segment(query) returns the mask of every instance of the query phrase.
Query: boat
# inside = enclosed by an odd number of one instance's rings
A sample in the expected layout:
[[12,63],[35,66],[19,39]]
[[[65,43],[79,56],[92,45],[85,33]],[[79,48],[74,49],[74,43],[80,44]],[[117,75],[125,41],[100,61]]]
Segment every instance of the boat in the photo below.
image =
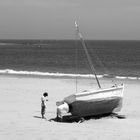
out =
[[118,112],[121,110],[122,106],[123,96],[123,92],[124,86],[122,83],[121,85],[117,85],[110,87],[112,88],[107,88],[103,89],[99,88],[98,90],[94,90],[84,91],[79,93],[73,94],[65,98],[64,97],[64,102],[66,102],[69,106],[71,114],[74,116],[84,117],[89,116],[93,116],[105,114],[109,114],[113,113]]
[[75,25],[77,33],[80,38],[82,45],[88,60],[90,67],[92,71],[95,76],[96,82],[97,80],[98,89],[87,90],[85,91],[72,94],[64,98],[63,101],[59,102],[57,102],[57,115],[62,118],[62,114],[70,113],[73,116],[79,117],[94,116],[108,114],[115,113],[120,111],[122,107],[123,99],[124,84],[120,84],[118,85],[116,84],[108,88],[102,88],[100,84],[99,80],[94,67],[93,65],[90,57],[85,43],[81,33],[80,34],[79,28],[76,22],[75,21]]

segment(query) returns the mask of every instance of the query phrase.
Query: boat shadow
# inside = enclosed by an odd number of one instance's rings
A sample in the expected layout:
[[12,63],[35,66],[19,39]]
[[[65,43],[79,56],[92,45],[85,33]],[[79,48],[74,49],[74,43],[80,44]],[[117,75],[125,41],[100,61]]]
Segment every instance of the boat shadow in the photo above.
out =
[[81,123],[85,121],[92,120],[90,119],[98,120],[96,119],[108,118],[106,117],[111,118],[125,119],[126,117],[123,115],[119,115],[115,113],[108,113],[110,114],[105,114],[93,116],[80,117],[76,116],[69,115],[65,116],[64,115],[62,119],[61,119],[57,117],[56,118],[52,118],[48,121],[52,121],[64,123],[75,123],[73,122]]

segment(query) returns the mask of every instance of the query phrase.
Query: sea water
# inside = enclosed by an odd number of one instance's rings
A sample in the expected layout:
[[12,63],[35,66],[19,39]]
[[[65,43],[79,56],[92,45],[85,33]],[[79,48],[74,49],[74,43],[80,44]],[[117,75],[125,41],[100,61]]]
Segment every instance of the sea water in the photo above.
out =
[[[72,40],[0,40],[0,74],[18,74],[31,75],[54,76],[66,76],[73,77],[77,76],[82,77],[94,77],[94,76],[91,70],[85,54],[84,50],[80,41]],[[131,79],[140,79],[140,41],[133,41],[127,40],[129,41],[123,40],[119,41],[119,40],[115,41],[111,40],[86,40],[85,42],[94,67],[99,78],[102,77],[114,77],[122,79],[128,78]]]

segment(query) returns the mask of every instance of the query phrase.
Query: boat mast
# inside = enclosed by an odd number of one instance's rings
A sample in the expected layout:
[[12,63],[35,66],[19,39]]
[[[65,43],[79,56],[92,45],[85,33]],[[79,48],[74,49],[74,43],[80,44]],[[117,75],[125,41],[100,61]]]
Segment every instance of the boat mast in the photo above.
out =
[[80,34],[79,28],[76,21],[75,20],[75,24],[76,30],[79,36],[83,47],[87,57],[89,64],[89,65],[91,69],[93,74],[94,74],[99,88],[101,88],[101,86],[98,79],[97,75],[95,71],[95,68],[94,68],[90,57],[85,43],[81,33]]

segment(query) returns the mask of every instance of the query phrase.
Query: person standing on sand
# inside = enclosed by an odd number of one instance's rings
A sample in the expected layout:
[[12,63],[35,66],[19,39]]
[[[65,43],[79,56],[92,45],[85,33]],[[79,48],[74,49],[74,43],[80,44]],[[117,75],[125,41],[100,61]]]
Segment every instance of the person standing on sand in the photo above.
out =
[[43,119],[45,119],[45,114],[47,105],[48,97],[48,93],[47,92],[43,93],[43,96],[41,98],[41,114]]

